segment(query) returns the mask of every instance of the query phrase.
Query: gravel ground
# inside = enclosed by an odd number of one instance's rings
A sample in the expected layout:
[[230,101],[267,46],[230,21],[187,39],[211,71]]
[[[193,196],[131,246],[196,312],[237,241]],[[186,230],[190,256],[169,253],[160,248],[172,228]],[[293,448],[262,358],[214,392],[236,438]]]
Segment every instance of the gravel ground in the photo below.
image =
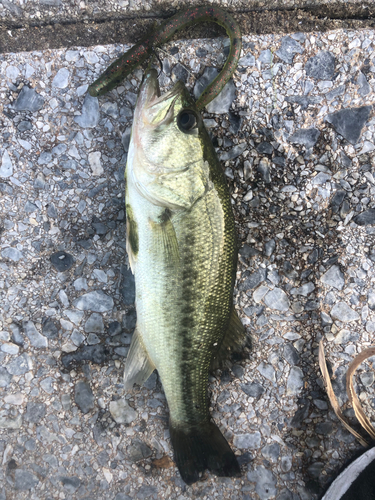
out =
[[[375,188],[374,171],[375,31],[337,31],[286,36],[244,36],[243,57],[233,81],[203,115],[228,178],[241,245],[235,301],[254,344],[246,359],[212,375],[210,386],[213,416],[238,455],[243,471],[241,479],[217,478],[207,473],[199,483],[186,487],[173,463],[167,425],[168,412],[163,391],[155,372],[144,386],[125,395],[121,374],[135,324],[134,286],[125,249],[124,172],[132,115],[142,72],[138,70],[120,87],[98,100],[86,95],[87,86],[126,46],[110,46],[0,55],[0,194],[0,485],[0,499],[175,499],[200,498],[306,500],[314,499],[348,458],[361,447],[337,420],[325,396],[317,362],[317,344],[323,337],[339,403],[346,405],[344,376],[352,356],[371,344],[375,326]],[[224,39],[173,42],[158,52],[163,66],[159,81],[165,90],[177,79],[184,79],[193,90],[195,74],[208,79],[225,59],[229,43]],[[356,388],[370,416],[374,419],[374,359],[358,370]],[[351,419],[354,414],[349,407],[344,413]]]
[[[138,12],[153,13],[163,10],[181,8],[185,6],[202,4],[201,0],[170,0],[166,3],[159,0],[41,0],[37,1],[23,0],[3,0],[0,4],[0,19],[7,21],[17,21],[21,19],[27,22],[36,22],[49,19],[51,23],[65,19],[77,19],[86,17],[92,20],[92,16],[99,17],[106,17],[110,15],[125,15]],[[349,5],[357,6],[361,5],[365,8],[363,0],[310,0],[207,0],[207,4],[220,4],[220,7],[246,11],[254,9],[258,10],[274,8],[288,8],[319,7],[323,5],[342,5],[345,9]]]

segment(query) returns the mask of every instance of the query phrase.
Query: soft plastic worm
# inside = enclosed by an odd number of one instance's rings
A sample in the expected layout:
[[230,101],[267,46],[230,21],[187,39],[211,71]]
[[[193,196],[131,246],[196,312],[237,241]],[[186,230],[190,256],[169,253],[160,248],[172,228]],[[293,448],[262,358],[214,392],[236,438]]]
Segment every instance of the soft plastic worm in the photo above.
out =
[[130,73],[152,54],[154,48],[166,43],[177,31],[186,27],[200,22],[211,21],[224,27],[230,39],[230,52],[223,68],[220,73],[203,92],[196,103],[198,109],[202,109],[218,95],[234,73],[241,53],[241,33],[238,23],[226,12],[215,6],[207,6],[203,7],[193,7],[179,13],[170,18],[163,23],[114,62],[107,69],[88,89],[90,95],[96,97],[102,95],[116,87]]

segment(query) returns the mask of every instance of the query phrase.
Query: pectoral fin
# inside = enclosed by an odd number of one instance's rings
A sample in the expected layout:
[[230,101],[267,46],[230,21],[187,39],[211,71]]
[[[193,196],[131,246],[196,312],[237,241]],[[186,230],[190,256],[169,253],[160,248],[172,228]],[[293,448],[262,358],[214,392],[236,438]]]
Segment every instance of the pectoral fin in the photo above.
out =
[[124,378],[125,390],[131,389],[135,383],[142,385],[147,380],[154,370],[155,367],[149,358],[147,352],[142,343],[139,333],[136,328],[133,336],[126,362],[125,367]]
[[161,254],[166,255],[166,262],[178,263],[180,259],[178,242],[175,230],[171,218],[171,213],[169,209],[166,209],[161,218],[160,222],[150,221],[150,223],[154,236],[156,250]]

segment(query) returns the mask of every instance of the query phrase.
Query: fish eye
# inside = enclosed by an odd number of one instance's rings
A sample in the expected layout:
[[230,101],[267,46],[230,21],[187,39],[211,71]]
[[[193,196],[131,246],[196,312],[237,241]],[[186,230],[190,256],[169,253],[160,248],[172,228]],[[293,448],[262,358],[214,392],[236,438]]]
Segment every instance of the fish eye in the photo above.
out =
[[184,110],[178,115],[177,120],[177,124],[179,128],[182,132],[188,132],[192,130],[197,126],[198,122],[197,116],[196,115],[193,111],[189,110]]

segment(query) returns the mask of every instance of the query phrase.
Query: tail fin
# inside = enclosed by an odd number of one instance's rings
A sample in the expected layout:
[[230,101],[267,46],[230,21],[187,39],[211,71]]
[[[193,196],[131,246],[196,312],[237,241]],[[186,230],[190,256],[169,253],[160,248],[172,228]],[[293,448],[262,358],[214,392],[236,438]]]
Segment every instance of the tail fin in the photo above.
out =
[[170,428],[170,433],[174,451],[174,458],[182,478],[187,484],[191,484],[199,480],[199,473],[207,469],[219,476],[239,477],[241,473],[239,465],[235,456],[228,443],[216,425],[212,422],[208,422],[199,427],[191,427],[185,428],[174,426],[171,421]]

